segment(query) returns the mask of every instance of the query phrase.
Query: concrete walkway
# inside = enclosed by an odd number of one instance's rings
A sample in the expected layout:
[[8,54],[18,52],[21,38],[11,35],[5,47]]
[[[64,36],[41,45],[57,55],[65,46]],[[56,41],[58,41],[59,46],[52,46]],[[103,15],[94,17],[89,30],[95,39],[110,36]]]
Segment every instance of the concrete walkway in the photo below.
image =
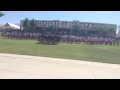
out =
[[0,53],[0,79],[120,79],[120,65],[114,64],[100,63],[94,62],[82,61],[74,60],[64,59],[54,58],[42,57],[32,56],[20,55],[8,54]]

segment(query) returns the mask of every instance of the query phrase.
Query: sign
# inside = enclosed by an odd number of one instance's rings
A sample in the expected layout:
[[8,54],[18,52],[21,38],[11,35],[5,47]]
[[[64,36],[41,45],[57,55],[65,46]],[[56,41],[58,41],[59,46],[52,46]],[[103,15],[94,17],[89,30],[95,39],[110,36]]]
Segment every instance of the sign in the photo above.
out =
[[[48,27],[52,25],[53,26],[60,28],[71,28],[75,25],[78,25],[80,28],[85,29],[95,29],[96,26],[102,26],[109,27],[109,26],[115,29],[116,30],[117,25],[113,24],[109,24],[95,23],[82,22],[76,21],[66,21],[52,20],[54,21],[50,20],[35,20],[35,22],[34,22],[37,28],[38,27]],[[21,20],[21,23],[25,22],[23,21],[25,20]]]

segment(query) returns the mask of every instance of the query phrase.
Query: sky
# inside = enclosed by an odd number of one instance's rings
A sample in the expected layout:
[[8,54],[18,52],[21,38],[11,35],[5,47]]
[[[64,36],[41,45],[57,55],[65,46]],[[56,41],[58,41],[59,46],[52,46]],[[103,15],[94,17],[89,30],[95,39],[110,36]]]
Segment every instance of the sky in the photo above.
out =
[[5,16],[0,18],[0,23],[4,24],[8,22],[11,23],[15,24],[16,23],[20,23],[20,20],[24,20],[26,17],[30,19],[34,19],[33,18],[36,20],[61,20],[66,21],[79,20],[81,22],[89,22],[104,23],[113,24],[117,24],[118,27],[120,24],[120,11],[0,11],[1,12],[5,14]]

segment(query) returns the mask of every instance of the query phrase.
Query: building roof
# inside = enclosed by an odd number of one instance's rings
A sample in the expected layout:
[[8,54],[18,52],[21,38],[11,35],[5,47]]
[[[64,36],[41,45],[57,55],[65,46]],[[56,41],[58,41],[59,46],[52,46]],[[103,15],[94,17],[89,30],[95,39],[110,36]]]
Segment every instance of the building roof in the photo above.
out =
[[6,26],[1,26],[0,29],[16,29],[14,27]]
[[20,26],[13,24],[9,23],[7,23],[3,26],[9,26],[14,28],[15,29],[20,29]]

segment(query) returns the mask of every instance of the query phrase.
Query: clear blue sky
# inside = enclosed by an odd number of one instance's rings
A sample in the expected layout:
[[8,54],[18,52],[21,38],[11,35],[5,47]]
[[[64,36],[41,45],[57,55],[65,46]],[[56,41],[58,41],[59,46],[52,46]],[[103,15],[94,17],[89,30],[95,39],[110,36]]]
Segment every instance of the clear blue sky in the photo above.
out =
[[0,12],[2,12],[6,15],[5,16],[0,18],[0,23],[6,24],[5,23],[9,22],[14,24],[15,23],[20,23],[20,20],[24,20],[27,16],[30,19],[35,18],[33,19],[40,20],[63,20],[67,21],[78,20],[82,22],[91,22],[104,23],[115,24],[120,25],[120,11],[1,11]]

